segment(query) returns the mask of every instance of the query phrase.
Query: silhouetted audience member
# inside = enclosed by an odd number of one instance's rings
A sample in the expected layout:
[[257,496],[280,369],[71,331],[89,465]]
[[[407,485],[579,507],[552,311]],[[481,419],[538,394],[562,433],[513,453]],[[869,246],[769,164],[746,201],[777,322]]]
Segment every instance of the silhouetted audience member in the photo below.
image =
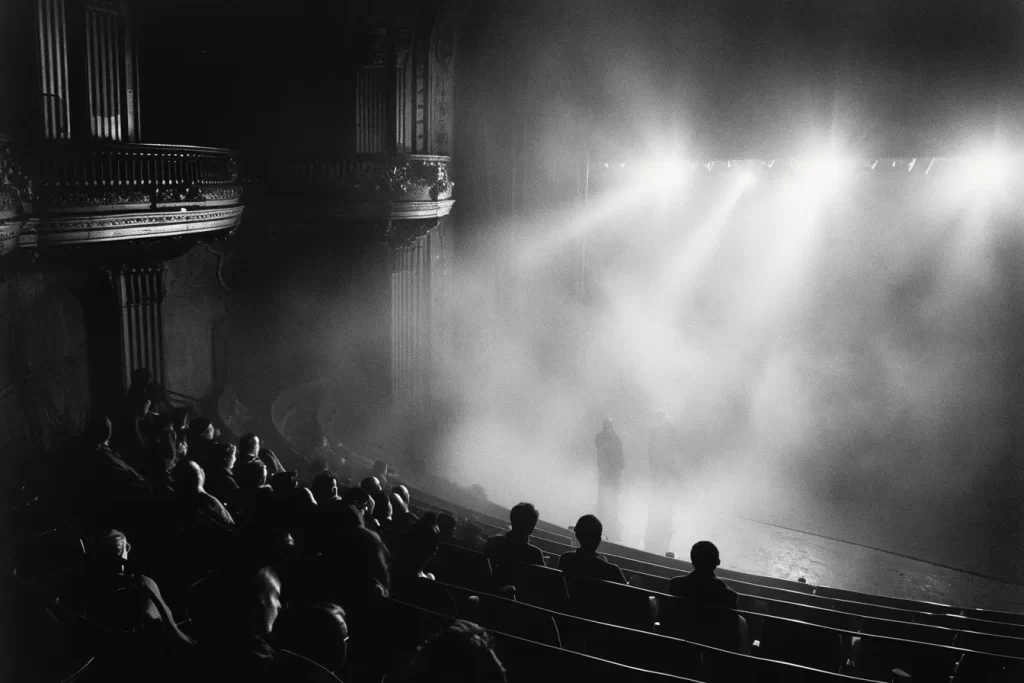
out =
[[450,543],[454,540],[457,523],[455,516],[445,510],[437,515],[437,524],[440,536],[440,542],[445,543]]
[[274,452],[274,451],[268,448],[260,448],[258,452],[258,458],[265,463],[268,471],[268,475],[271,476],[285,471],[285,469]]
[[267,474],[266,465],[260,460],[256,459],[243,464],[236,464],[234,468],[234,477],[238,485],[238,489],[234,491],[233,500],[228,504],[238,524],[246,524],[264,519],[273,514],[274,495],[273,490],[267,483]]
[[484,551],[485,556],[490,560],[495,569],[496,574],[500,574],[503,566],[521,562],[544,566],[543,552],[528,542],[539,519],[539,514],[533,504],[522,502],[512,508],[510,515],[511,530],[502,536],[493,536],[487,539]]
[[506,672],[495,652],[489,634],[479,626],[471,622],[459,620],[443,631],[431,637],[418,648],[405,674],[405,683],[439,683],[453,681],[480,683],[506,683]]
[[[147,576],[128,571],[128,558],[131,547],[126,536],[118,530],[112,530],[99,538],[92,546],[87,557],[87,592],[85,614],[89,619],[111,629],[131,633],[143,639],[137,643],[157,650],[178,649],[194,645],[194,641],[180,630],[156,583]],[[137,654],[125,652],[120,656]]]
[[684,598],[702,606],[710,606],[737,609],[738,596],[721,580],[715,576],[715,570],[720,564],[719,550],[711,541],[699,541],[692,546],[690,554],[691,563],[694,568],[688,575],[672,578],[668,591],[675,596]]
[[392,528],[398,531],[405,531],[410,530],[417,520],[416,516],[410,512],[405,501],[397,492],[393,492],[389,497],[392,507]]
[[111,442],[112,448],[130,465],[140,472],[144,472],[148,469],[149,451],[149,444],[146,439],[146,435],[151,418],[149,413],[151,402],[147,396],[136,396],[129,392],[125,406],[120,415],[113,421],[113,436]]
[[408,508],[411,504],[411,497],[409,489],[403,484],[399,484],[392,488],[393,492],[398,494],[404,501]]
[[372,496],[374,503],[373,517],[380,526],[384,527],[391,524],[393,515],[393,508],[389,496],[382,491]]
[[588,578],[625,584],[625,579],[620,569],[597,554],[597,550],[602,540],[603,526],[596,516],[587,514],[579,518],[575,526],[575,535],[580,545],[578,549],[562,554],[559,563],[559,568],[567,578]]
[[382,460],[376,460],[372,467],[370,475],[375,478],[376,478],[382,490],[387,488],[390,471],[389,465]]
[[340,678],[343,674],[347,660],[349,633],[344,609],[338,605],[330,603],[317,603],[288,608],[281,613],[273,628],[273,642],[279,649],[297,653],[319,664]]
[[[238,459],[243,462],[257,458],[259,454],[260,446],[260,440],[258,436],[252,433],[247,433],[240,438],[238,446]],[[271,470],[268,465],[268,472]]]
[[183,466],[179,493],[183,501],[190,507],[191,511],[215,523],[228,526],[234,526],[234,520],[223,503],[204,489],[205,475],[199,464],[189,460]]
[[206,471],[211,469],[210,459],[214,445],[215,431],[213,423],[208,418],[196,417],[189,424],[187,437],[188,445],[188,458],[196,462]]
[[87,433],[86,447],[89,454],[86,470],[88,484],[82,488],[89,497],[89,502],[105,508],[120,501],[147,498],[151,492],[150,487],[141,473],[127,463],[111,449],[112,425],[109,417],[103,416],[93,421]]
[[235,493],[239,486],[234,474],[234,469],[237,464],[236,458],[237,450],[232,444],[215,443],[210,449],[210,454],[208,459],[209,467],[204,469],[205,475],[205,487],[208,492],[227,506],[233,506]]
[[424,579],[435,580],[434,575],[425,571],[425,567],[428,562],[436,553],[440,544],[440,532],[437,525],[437,515],[433,513],[427,513],[418,520],[403,542],[395,562],[393,581],[398,582],[406,582],[417,579]]
[[212,668],[229,680],[261,682],[278,680],[278,673],[281,662],[278,654],[268,641],[281,609],[281,582],[276,572],[268,566],[253,572],[238,570],[239,577],[225,579],[216,595],[217,606],[211,615],[214,619],[215,635],[211,644],[213,659]]
[[337,480],[333,474],[329,471],[323,471],[315,476],[310,488],[318,504],[322,505],[328,501],[338,498],[338,487]]
[[179,406],[172,409],[170,416],[172,425],[179,441],[186,441],[191,415],[191,409],[186,406]]
[[377,494],[383,491],[380,481],[374,476],[369,476],[360,481],[360,487],[372,496]]

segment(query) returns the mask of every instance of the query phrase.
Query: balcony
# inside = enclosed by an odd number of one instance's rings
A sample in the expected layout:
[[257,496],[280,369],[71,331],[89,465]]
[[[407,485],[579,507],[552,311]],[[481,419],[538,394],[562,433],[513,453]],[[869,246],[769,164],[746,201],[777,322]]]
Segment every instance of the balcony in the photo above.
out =
[[437,218],[449,214],[454,203],[452,198],[453,184],[450,178],[451,159],[446,156],[406,154],[359,154],[332,160],[314,159],[275,159],[267,162],[265,172],[255,174],[257,183],[261,188],[260,195],[281,198],[291,202],[294,208],[314,211],[332,217],[354,220],[389,219],[393,220]]
[[[50,141],[32,148],[15,149],[13,156],[24,170],[17,180],[8,181],[0,191],[16,197],[8,202],[0,193],[0,250],[6,233],[14,234],[16,225],[17,236],[7,237],[7,251],[16,246],[26,248],[185,236],[234,229],[239,224],[243,208],[235,153],[224,149],[175,145]],[[9,202],[14,204],[14,217],[4,224],[3,211]]]

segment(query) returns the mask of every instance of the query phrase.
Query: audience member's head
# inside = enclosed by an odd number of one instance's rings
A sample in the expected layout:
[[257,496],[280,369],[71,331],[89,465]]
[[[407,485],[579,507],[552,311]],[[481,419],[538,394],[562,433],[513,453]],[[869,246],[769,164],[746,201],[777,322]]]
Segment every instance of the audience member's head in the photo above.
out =
[[315,476],[311,485],[311,490],[318,504],[322,504],[328,500],[336,498],[338,494],[337,481],[333,474],[328,471],[324,471]]
[[588,513],[579,518],[574,528],[575,535],[582,549],[586,551],[595,552],[602,541],[603,525],[597,517]]
[[440,683],[444,681],[452,681],[480,683],[506,683],[506,673],[494,650],[489,634],[478,625],[464,620],[458,620],[445,630],[431,637],[418,648],[406,672],[405,679],[408,683]]
[[699,541],[692,546],[690,553],[691,563],[696,571],[707,573],[712,573],[720,564],[719,550],[711,541]]
[[352,487],[345,490],[341,497],[344,503],[359,513],[361,517],[372,510],[371,506],[373,503],[371,495],[362,488]]
[[238,448],[239,452],[239,457],[246,460],[257,457],[260,449],[260,440],[258,436],[252,433],[248,433],[241,437]]
[[454,538],[457,522],[456,518],[450,512],[444,511],[437,515],[437,525],[439,530],[441,542],[449,542]]
[[131,547],[124,533],[116,529],[112,529],[95,540],[90,553],[90,565],[94,573],[101,575],[119,574],[123,572]]
[[185,493],[197,493],[204,490],[205,478],[205,474],[200,465],[193,461],[186,461],[180,469],[181,473],[179,482]]
[[87,441],[90,446],[99,446],[108,444],[112,436],[112,424],[110,418],[104,414],[95,418],[91,421],[87,430]]
[[190,423],[189,420],[191,413],[191,409],[186,406],[173,407],[170,417],[173,427],[179,436],[185,433]]
[[539,519],[539,513],[535,507],[531,504],[526,502],[521,502],[512,508],[510,512],[510,521],[512,532],[517,535],[527,537],[532,534]]
[[379,480],[386,480],[389,474],[389,465],[382,460],[376,460],[372,467],[371,474]]
[[215,429],[213,424],[208,418],[198,417],[192,420],[189,424],[189,438],[200,440],[212,441],[215,436]]
[[281,584],[280,580],[274,571],[267,566],[259,571],[253,579],[249,592],[250,599],[249,605],[252,621],[253,633],[261,637],[266,637],[271,633],[281,608]]
[[286,495],[294,491],[298,486],[296,472],[291,471],[287,472],[276,473],[269,476],[269,484],[277,495]]
[[363,479],[360,484],[360,487],[372,496],[382,491],[383,490],[379,479],[375,476],[370,476]]
[[373,512],[374,519],[383,524],[392,520],[393,510],[389,496],[382,491],[372,495],[374,505]]
[[343,673],[347,658],[348,627],[344,610],[336,604],[321,603],[288,608],[282,612],[273,629],[275,646],[297,653],[314,661],[339,676]]
[[393,518],[398,519],[405,515],[409,514],[409,509],[404,499],[396,492],[392,492],[390,496],[390,501],[392,505],[392,514]]
[[266,464],[268,471],[272,474],[274,474],[285,471],[276,454],[271,448],[261,447],[258,451],[257,457]]
[[233,473],[237,483],[241,489],[257,489],[263,486],[267,483],[267,467],[261,460],[257,459],[243,463],[239,463],[234,466]]
[[604,418],[602,425],[602,430],[606,432],[610,432],[614,430],[613,421],[609,418]]
[[218,443],[213,447],[210,457],[210,462],[214,465],[221,466],[225,469],[232,470],[236,463],[237,448],[231,444],[224,444]]
[[399,484],[393,488],[393,491],[402,497],[407,507],[411,504],[411,498],[409,489],[403,484]]

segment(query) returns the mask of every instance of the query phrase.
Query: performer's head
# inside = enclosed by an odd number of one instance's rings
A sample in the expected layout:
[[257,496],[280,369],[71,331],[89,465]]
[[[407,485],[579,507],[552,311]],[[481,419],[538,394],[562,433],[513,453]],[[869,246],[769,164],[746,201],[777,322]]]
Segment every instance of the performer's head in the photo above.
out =
[[602,425],[603,430],[607,432],[613,431],[614,427],[613,422],[610,418],[604,418]]
[[596,551],[602,540],[603,526],[599,519],[595,515],[587,514],[579,518],[574,528],[575,535],[580,545],[581,549],[592,552]]
[[526,502],[521,502],[512,508],[510,512],[510,521],[512,532],[518,535],[524,536],[528,536],[532,534],[539,519],[539,513],[535,507],[531,504]]
[[695,570],[703,572],[713,572],[720,564],[719,550],[711,541],[699,541],[692,546],[690,553],[691,564],[693,565]]

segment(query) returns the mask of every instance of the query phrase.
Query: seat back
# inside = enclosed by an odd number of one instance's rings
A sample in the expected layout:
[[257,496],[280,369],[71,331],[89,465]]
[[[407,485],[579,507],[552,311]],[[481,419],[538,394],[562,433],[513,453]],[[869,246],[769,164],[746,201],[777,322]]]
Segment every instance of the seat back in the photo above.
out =
[[1024,679],[1024,659],[990,656],[972,652],[965,652],[956,666],[956,672],[953,679],[954,683],[1016,683]]
[[852,653],[854,675],[879,680],[889,680],[893,678],[894,670],[898,669],[908,674],[916,681],[940,681],[946,683],[953,674],[959,654],[956,650],[902,640],[872,636],[864,636],[854,640]]
[[459,616],[455,600],[444,585],[429,579],[419,577],[395,582],[392,585],[391,595],[396,599],[439,614],[454,617]]
[[564,578],[560,570],[524,563],[515,563],[502,566],[501,584],[512,584],[515,588],[515,596],[517,600],[556,611],[563,611],[567,609],[569,601]]
[[654,622],[650,594],[642,589],[615,583],[586,578],[566,580],[570,598],[570,606],[572,613],[583,618],[597,620],[646,631],[652,631]]
[[482,553],[450,544],[441,544],[435,556],[427,563],[426,570],[434,574],[438,581],[483,592],[494,593],[496,589],[493,579],[489,562]]
[[798,664],[825,671],[838,672],[844,661],[844,648],[841,634],[819,626],[789,620],[765,618],[762,625],[759,646],[755,654],[761,657]]

